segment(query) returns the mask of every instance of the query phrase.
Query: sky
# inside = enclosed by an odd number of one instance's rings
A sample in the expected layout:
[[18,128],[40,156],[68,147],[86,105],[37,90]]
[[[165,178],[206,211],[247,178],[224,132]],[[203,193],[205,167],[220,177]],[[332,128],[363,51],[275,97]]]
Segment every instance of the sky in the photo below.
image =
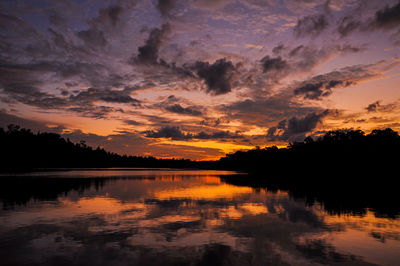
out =
[[291,142],[301,141],[308,136],[315,138],[330,130],[345,129],[360,129],[366,132],[387,127],[400,131],[400,0],[336,0],[332,1],[300,0],[111,0],[104,1],[85,0],[0,0],[0,128],[12,123],[37,131],[56,132],[76,143],[83,140],[89,145],[122,154],[201,160],[213,160],[235,151],[275,145],[284,146]]

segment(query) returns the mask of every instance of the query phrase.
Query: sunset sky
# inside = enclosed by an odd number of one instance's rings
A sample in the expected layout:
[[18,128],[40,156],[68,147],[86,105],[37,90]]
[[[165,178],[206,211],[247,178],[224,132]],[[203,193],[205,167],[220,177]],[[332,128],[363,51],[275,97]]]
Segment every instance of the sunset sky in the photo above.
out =
[[0,128],[12,123],[32,129],[59,133],[73,141],[85,140],[88,145],[123,154],[154,156],[162,158],[216,159],[232,151],[275,145],[283,146],[290,142],[303,140],[307,136],[317,136],[333,129],[361,129],[367,132],[372,129],[389,127],[400,131],[400,1],[388,0],[235,0],[124,0],[117,1],[79,0],[1,0],[0,5]]

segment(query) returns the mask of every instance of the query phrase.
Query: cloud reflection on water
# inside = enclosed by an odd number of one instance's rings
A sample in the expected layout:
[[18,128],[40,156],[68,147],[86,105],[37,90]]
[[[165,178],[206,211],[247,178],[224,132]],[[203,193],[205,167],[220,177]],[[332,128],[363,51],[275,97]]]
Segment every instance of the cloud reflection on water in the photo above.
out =
[[143,178],[113,179],[105,182],[100,186],[90,186],[80,190],[71,190],[60,195],[54,200],[30,200],[24,205],[16,205],[0,212],[0,243],[2,247],[0,255],[7,258],[6,264],[52,265],[77,264],[128,265],[138,263],[142,265],[263,265],[267,264],[282,265],[350,264],[365,265],[372,263],[394,265],[400,258],[400,221],[396,219],[378,218],[369,210],[365,216],[340,215],[329,215],[319,206],[308,207],[304,201],[292,199],[287,192],[234,186],[220,181],[218,176],[208,175],[187,177],[160,174],[157,178]]

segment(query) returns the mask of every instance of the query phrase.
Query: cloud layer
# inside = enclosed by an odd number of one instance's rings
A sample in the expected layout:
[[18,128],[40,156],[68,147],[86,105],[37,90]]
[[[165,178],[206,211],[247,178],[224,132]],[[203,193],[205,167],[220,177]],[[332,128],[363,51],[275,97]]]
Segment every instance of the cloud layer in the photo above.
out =
[[88,1],[54,1],[42,4],[22,0],[18,5],[6,2],[0,4],[0,105],[2,126],[11,121],[39,129],[57,130],[72,137],[88,139],[93,146],[101,145],[120,153],[189,157],[201,159],[214,158],[232,150],[277,144],[282,145],[335,128],[360,128],[367,131],[374,127],[392,126],[399,129],[398,120],[399,79],[400,5],[399,0],[367,1],[262,1],[186,1],[168,0],[146,1],[123,0],[98,2]]

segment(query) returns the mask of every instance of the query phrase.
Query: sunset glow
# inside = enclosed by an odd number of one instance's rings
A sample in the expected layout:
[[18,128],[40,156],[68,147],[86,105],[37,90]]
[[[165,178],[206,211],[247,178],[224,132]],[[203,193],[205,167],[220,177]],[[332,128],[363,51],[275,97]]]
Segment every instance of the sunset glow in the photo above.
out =
[[372,129],[389,127],[400,131],[400,3],[396,0],[368,1],[344,0],[331,1],[209,0],[162,0],[52,1],[5,0],[0,3],[0,128],[13,123],[37,131],[55,132],[76,142],[83,140],[89,145],[122,154],[202,160],[213,160],[235,151],[275,145],[284,146],[293,141],[301,141],[307,136],[315,136],[333,129],[361,129],[367,132]]

